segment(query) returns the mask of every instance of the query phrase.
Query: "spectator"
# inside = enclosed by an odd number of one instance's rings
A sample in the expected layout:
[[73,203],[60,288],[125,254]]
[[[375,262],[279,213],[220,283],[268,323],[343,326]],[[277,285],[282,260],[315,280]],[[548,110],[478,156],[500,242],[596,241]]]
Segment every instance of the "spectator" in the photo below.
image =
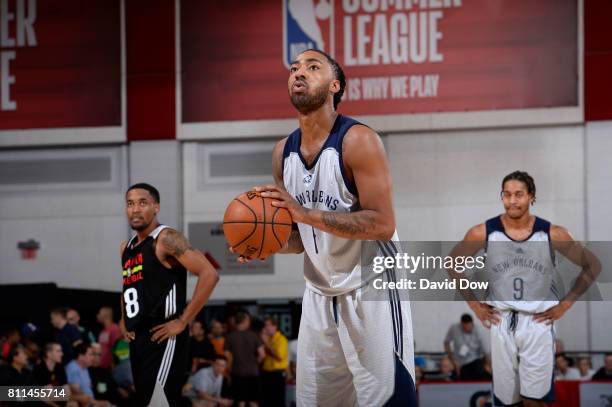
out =
[[209,338],[214,348],[217,355],[223,356],[225,353],[225,338],[224,334],[223,325],[217,320],[212,320],[211,325],[211,334]]
[[555,380],[580,380],[580,375],[578,369],[570,366],[570,360],[563,354],[558,354],[556,357],[556,363]]
[[80,325],[80,314],[76,309],[72,308],[67,308],[67,317],[68,323],[72,324],[72,325],[76,326],[81,334],[81,338],[91,344],[95,343],[96,341],[95,335],[89,330],[81,326]]
[[21,340],[21,336],[18,329],[12,328],[6,332],[4,337],[0,341],[0,348],[1,356],[4,361],[7,361],[10,352]]
[[554,342],[555,344],[555,355],[564,354],[565,351],[564,346],[564,342],[560,339],[556,338]]
[[601,368],[593,375],[592,380],[596,381],[600,380],[604,380],[608,381],[612,380],[612,353],[607,353],[604,358],[604,366]]
[[206,335],[204,324],[200,321],[194,320],[191,325],[190,352],[191,369],[192,373],[197,371],[202,368],[211,366],[216,355],[216,352],[212,344]]
[[265,355],[262,367],[262,387],[266,389],[262,398],[262,403],[264,406],[281,407],[285,407],[285,373],[288,367],[288,339],[279,331],[277,321],[273,318],[267,316],[264,320],[261,338],[264,345]]
[[428,380],[439,381],[443,381],[448,382],[457,380],[457,376],[453,364],[451,360],[448,356],[445,356],[440,360],[439,371],[437,374],[429,375],[428,373],[427,378]]
[[97,322],[103,326],[103,330],[100,332],[98,342],[101,347],[101,358],[100,367],[110,370],[112,363],[112,349],[116,342],[121,336],[121,332],[119,326],[113,321],[113,311],[111,307],[106,306],[101,307],[97,315]]
[[107,400],[115,405],[124,404],[126,403],[129,396],[128,392],[119,388],[107,369],[100,367],[101,355],[101,345],[96,343],[91,345],[92,353],[92,363],[88,370],[91,378],[93,394],[95,399],[100,400]]
[[250,319],[249,315],[243,312],[238,312],[235,318],[236,324],[236,331],[230,333],[227,337],[225,343],[225,348],[227,352],[231,367],[232,387],[234,391],[234,398],[240,407],[244,407],[248,403],[250,407],[257,407],[259,398],[259,364],[265,356],[264,347],[260,339],[253,331],[249,330],[250,326]]
[[20,344],[16,344],[9,352],[7,356],[7,361],[8,365],[2,366],[0,373],[0,385],[11,386],[30,386],[34,384],[33,378],[31,372],[27,369],[28,361],[28,357],[25,348]]
[[468,314],[463,314],[459,323],[451,325],[446,335],[444,342],[444,348],[449,358],[454,365],[456,375],[463,380],[477,380],[490,378],[484,370],[486,353],[485,352],[484,340],[479,332],[475,329],[472,317]]
[[69,363],[74,357],[74,353],[73,348],[82,343],[80,332],[76,327],[68,323],[67,318],[67,313],[65,308],[60,307],[52,310],[50,314],[51,324],[55,328],[54,337],[54,341],[59,343],[62,346],[63,356],[62,362],[64,366]]
[[112,375],[117,384],[126,391],[131,394],[135,391],[133,378],[131,368],[129,349],[129,344],[125,339],[121,338],[115,343],[113,350],[114,369],[113,367]]
[[419,387],[418,386],[421,382],[423,379],[423,371],[421,367],[422,366],[416,365],[415,368],[415,386]]
[[29,370],[32,370],[34,366],[38,364],[40,360],[40,348],[38,344],[34,341],[30,339],[26,339],[24,343],[25,350],[28,357],[29,366]]
[[583,357],[578,360],[577,365],[578,370],[580,374],[580,376],[579,380],[584,381],[590,381],[595,372],[592,368],[591,361],[589,357]]
[[56,342],[50,342],[45,345],[42,362],[35,366],[33,373],[36,385],[43,386],[51,385],[52,386],[63,386],[67,384],[66,375],[62,363],[63,352],[60,344]]
[[93,348],[89,344],[81,343],[75,349],[75,358],[65,366],[67,381],[71,390],[72,399],[77,400],[80,404],[91,405],[95,407],[106,407],[110,406],[110,402],[103,400],[95,400],[94,395],[91,377],[88,369],[92,366],[94,354]]
[[[193,405],[216,406],[232,406],[233,400],[222,397],[222,391],[224,376],[227,369],[227,359],[222,356],[215,356],[213,364],[209,367],[200,369],[196,374],[191,376],[186,387],[185,395],[194,401]],[[200,404],[196,401],[202,401]]]

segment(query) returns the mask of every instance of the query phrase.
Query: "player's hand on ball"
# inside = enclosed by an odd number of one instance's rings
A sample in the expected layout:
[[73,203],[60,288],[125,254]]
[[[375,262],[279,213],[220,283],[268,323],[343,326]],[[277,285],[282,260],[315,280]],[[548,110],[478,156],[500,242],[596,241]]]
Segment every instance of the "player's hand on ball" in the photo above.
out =
[[160,343],[171,337],[177,336],[179,334],[186,328],[186,324],[181,320],[177,318],[168,322],[156,326],[151,329],[152,334],[151,341],[155,342]]
[[254,187],[254,191],[258,192],[263,197],[273,199],[271,206],[286,208],[289,211],[294,222],[299,223],[304,220],[307,210],[298,203],[287,191],[276,186],[276,185],[269,184],[267,185],[262,185]]
[[558,304],[543,312],[534,315],[534,321],[539,322],[544,322],[548,325],[550,325],[555,321],[561,318],[570,307],[568,303],[562,302]]
[[500,321],[499,312],[495,308],[490,305],[478,302],[474,303],[470,303],[470,306],[483,325],[488,329],[493,325],[497,325]]
[[[239,255],[238,259],[237,257],[237,262],[241,264],[245,264],[254,259],[250,257],[246,257],[242,255]],[[228,250],[232,253],[236,253],[236,251],[230,246],[229,245]],[[266,257],[262,257],[258,259],[262,261],[266,260]]]

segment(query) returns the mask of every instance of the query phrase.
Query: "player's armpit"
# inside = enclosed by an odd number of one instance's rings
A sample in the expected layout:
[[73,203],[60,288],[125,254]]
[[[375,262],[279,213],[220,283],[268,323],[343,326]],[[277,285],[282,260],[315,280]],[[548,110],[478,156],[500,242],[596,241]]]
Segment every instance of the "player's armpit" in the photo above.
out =
[[298,230],[292,230],[291,234],[287,243],[278,253],[291,254],[298,254],[304,252],[304,247],[301,238],[301,236]]
[[273,150],[272,155],[273,175],[275,183],[278,187],[284,188],[283,177],[283,153],[286,142],[289,137],[286,137],[277,142]]

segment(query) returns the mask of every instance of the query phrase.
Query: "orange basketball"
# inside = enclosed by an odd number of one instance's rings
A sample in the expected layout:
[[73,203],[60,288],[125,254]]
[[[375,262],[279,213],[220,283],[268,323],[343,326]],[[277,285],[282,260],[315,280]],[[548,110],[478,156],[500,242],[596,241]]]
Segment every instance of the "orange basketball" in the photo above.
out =
[[271,206],[271,199],[262,197],[258,192],[248,191],[238,196],[231,201],[224,214],[223,229],[227,241],[236,253],[248,258],[264,258],[280,250],[288,241],[292,227],[292,219],[288,209]]

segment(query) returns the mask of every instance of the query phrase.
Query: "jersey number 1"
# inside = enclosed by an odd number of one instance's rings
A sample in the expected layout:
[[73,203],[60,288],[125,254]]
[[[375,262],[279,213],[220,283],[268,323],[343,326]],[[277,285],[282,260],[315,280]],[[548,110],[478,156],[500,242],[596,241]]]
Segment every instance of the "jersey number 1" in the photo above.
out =
[[123,294],[126,314],[128,318],[133,318],[138,314],[139,310],[138,297],[138,293],[136,289],[132,287],[126,290]]

